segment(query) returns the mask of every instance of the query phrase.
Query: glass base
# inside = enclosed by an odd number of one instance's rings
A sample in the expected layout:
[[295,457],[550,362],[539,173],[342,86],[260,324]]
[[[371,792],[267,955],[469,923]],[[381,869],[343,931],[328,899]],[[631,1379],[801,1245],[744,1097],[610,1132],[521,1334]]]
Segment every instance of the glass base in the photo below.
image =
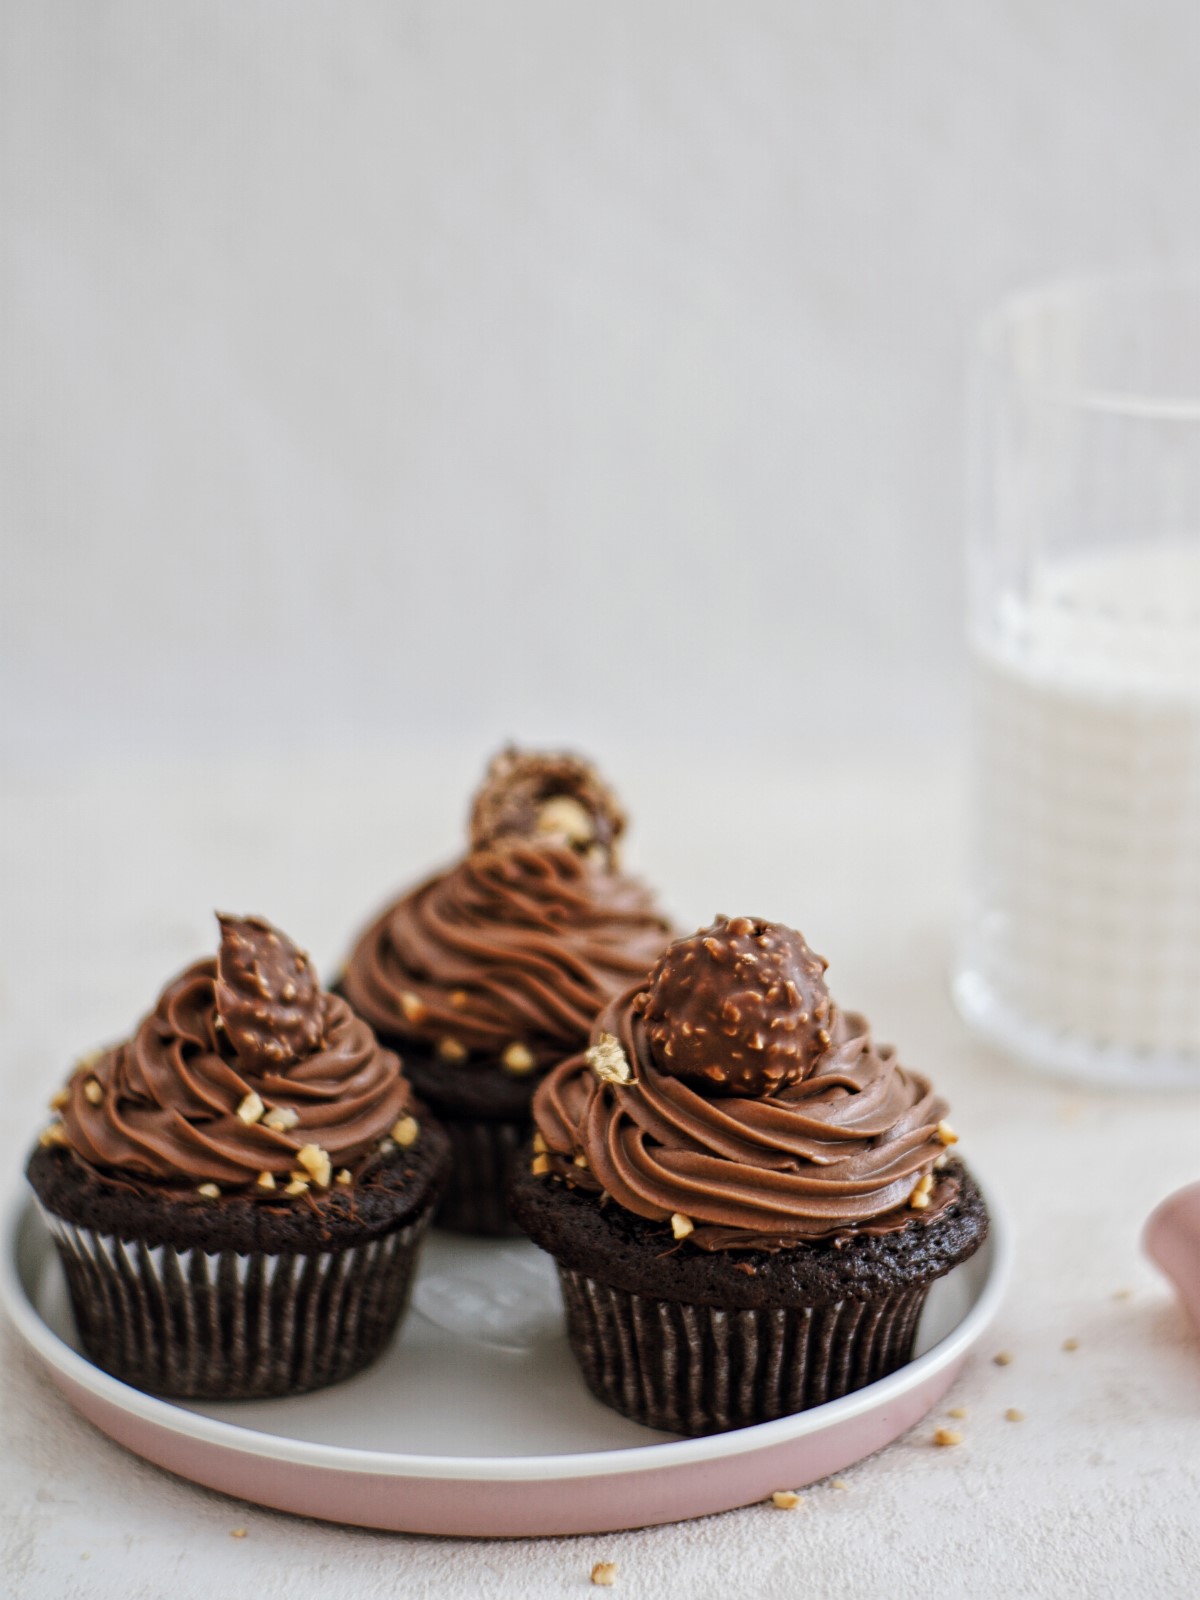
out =
[[954,975],[952,989],[958,1012],[974,1034],[1027,1066],[1060,1078],[1097,1087],[1121,1089],[1200,1089],[1200,1056],[1188,1053],[1147,1053],[1054,1031],[1028,1019],[999,998],[979,973],[964,965]]

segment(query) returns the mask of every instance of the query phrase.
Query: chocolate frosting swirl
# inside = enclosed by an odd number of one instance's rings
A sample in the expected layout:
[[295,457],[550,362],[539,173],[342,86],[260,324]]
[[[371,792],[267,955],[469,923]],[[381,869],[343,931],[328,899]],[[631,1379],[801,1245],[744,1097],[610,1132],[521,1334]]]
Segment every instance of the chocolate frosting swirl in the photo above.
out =
[[[332,1167],[358,1171],[410,1105],[411,1091],[395,1054],[379,1046],[369,1026],[342,999],[323,992],[312,998],[320,1027],[315,1045],[299,1059],[271,1060],[260,1057],[261,1031],[255,1033],[256,1049],[238,1055],[217,1007],[218,962],[203,959],[169,983],[132,1038],[85,1064],[70,1081],[61,1113],[67,1144],[82,1161],[103,1173],[170,1186],[196,1187],[207,1181],[277,1201],[279,1194],[257,1188],[258,1175],[265,1171],[286,1182],[302,1146],[316,1145],[329,1156]],[[260,1098],[266,1115],[281,1109],[286,1127],[271,1127],[263,1117],[249,1123],[237,1113],[250,1094]]]
[[390,905],[358,940],[340,984],[351,1005],[382,1033],[426,1047],[450,1044],[477,1055],[496,1055],[515,1042],[524,1045],[537,1068],[581,1046],[600,1008],[624,985],[644,973],[670,936],[670,928],[641,884],[585,858],[562,844],[537,845],[513,840],[498,848],[480,848]]
[[[923,1076],[900,1065],[892,1047],[874,1045],[864,1017],[833,1009],[829,1045],[809,1076],[766,1097],[708,1097],[656,1068],[642,1021],[632,1004],[642,985],[633,986],[612,1002],[597,1021],[592,1038],[615,1037],[633,1071],[628,1082],[617,1081],[618,1071],[599,1079],[582,1055],[565,1062],[540,1085],[534,1100],[534,1119],[549,1151],[549,1170],[577,1186],[603,1193],[635,1215],[664,1222],[678,1212],[695,1224],[688,1242],[709,1251],[742,1248],[772,1250],[846,1234],[891,1232],[918,1219],[908,1205],[919,1180],[929,1173],[934,1180],[922,1221],[942,1213],[957,1191],[957,1178],[933,1171],[943,1147],[938,1128],[948,1109]],[[617,1056],[610,1043],[605,1062]]]

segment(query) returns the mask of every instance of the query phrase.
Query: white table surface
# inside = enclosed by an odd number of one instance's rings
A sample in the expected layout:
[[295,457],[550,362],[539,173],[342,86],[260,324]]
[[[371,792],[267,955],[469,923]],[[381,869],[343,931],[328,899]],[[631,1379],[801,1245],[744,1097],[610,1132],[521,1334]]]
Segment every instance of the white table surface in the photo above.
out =
[[[759,1506],[684,1525],[602,1537],[479,1543],[408,1538],[312,1523],[235,1502],[170,1477],[128,1455],[75,1416],[5,1329],[0,1330],[0,1594],[17,1600],[258,1598],[340,1600],[477,1594],[494,1600],[587,1594],[593,1561],[616,1560],[618,1595],[907,1597],[1195,1595],[1200,1564],[1200,1339],[1138,1248],[1139,1227],[1157,1199],[1200,1174],[1200,1095],[1096,1095],[1022,1074],[971,1042],[949,1005],[947,983],[961,835],[959,782],[952,766],[882,761],[876,768],[714,780],[702,773],[659,778],[660,762],[641,760],[623,789],[637,819],[633,852],[683,923],[741,911],[794,921],[829,958],[832,992],[868,1013],[947,1092],[964,1144],[1000,1192],[1019,1232],[1017,1278],[996,1330],[944,1403],[966,1408],[961,1447],[934,1448],[935,1415],[890,1449],[846,1473],[846,1489],[817,1485],[794,1512]],[[320,762],[162,770],[141,766],[82,777],[6,779],[0,814],[0,1070],[7,1111],[6,1179],[14,1180],[46,1098],[75,1055],[128,1029],[172,972],[213,945],[212,906],[269,914],[331,968],[356,924],[392,888],[454,850],[461,831],[463,766],[364,753]]]

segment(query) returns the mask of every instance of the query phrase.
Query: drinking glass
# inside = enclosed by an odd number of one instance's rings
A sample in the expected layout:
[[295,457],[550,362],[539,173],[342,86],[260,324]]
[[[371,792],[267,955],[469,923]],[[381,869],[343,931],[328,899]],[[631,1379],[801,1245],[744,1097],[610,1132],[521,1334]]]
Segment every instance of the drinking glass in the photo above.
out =
[[1200,271],[1057,284],[1019,297],[998,310],[982,327],[973,373],[968,627],[973,679],[971,835],[966,918],[954,985],[960,1011],[976,1031],[1034,1067],[1108,1084],[1200,1086]]

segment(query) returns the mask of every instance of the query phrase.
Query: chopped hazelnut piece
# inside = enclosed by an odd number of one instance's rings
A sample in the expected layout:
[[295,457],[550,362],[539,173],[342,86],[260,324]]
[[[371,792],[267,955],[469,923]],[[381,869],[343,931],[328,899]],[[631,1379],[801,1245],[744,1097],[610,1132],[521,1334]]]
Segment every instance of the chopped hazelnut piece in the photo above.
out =
[[930,1195],[934,1182],[932,1174],[925,1174],[920,1178],[915,1186],[909,1201],[910,1207],[914,1209],[926,1209],[930,1203]]
[[965,1419],[968,1415],[967,1407],[957,1406],[948,1409],[947,1414],[949,1417],[960,1420]]
[[1133,1291],[1128,1288],[1123,1288],[1114,1292],[1112,1297],[1114,1301],[1129,1301],[1133,1296]]
[[541,1176],[551,1171],[551,1163],[549,1155],[545,1153],[541,1153],[534,1156],[531,1165],[531,1174],[537,1176]]
[[70,1090],[63,1088],[54,1093],[49,1102],[49,1109],[57,1111],[64,1109],[70,1103]]
[[773,1491],[771,1498],[772,1503],[777,1509],[791,1510],[796,1509],[801,1503],[801,1496],[795,1491],[781,1491]]
[[546,1141],[543,1135],[540,1131],[535,1129],[532,1142],[532,1147],[535,1154],[547,1153],[548,1148]]
[[308,1191],[309,1187],[308,1182],[300,1178],[293,1178],[283,1190],[284,1196],[293,1197],[299,1195]]
[[292,1108],[280,1106],[270,1110],[262,1119],[263,1125],[275,1131],[288,1131],[298,1125],[299,1119],[298,1113]]
[[947,1447],[957,1446],[963,1442],[963,1435],[961,1431],[947,1428],[938,1428],[933,1437],[933,1442],[936,1446]]
[[86,1081],[83,1088],[84,1097],[91,1105],[98,1105],[102,1103],[104,1097],[102,1085],[93,1078]]
[[592,1566],[590,1580],[593,1585],[601,1587],[610,1587],[614,1585],[618,1567],[616,1562],[606,1561],[599,1561]]
[[993,1362],[998,1366],[1006,1366],[1012,1363],[1013,1358],[1011,1353],[1007,1351],[1002,1351],[993,1356]]
[[850,1486],[846,1479],[838,1477],[831,1480],[831,1487],[836,1490],[841,1491],[848,1491]]
[[694,1231],[694,1224],[691,1219],[682,1213],[677,1212],[672,1215],[670,1220],[673,1236],[678,1240],[684,1239]]
[[266,1191],[274,1191],[277,1187],[274,1174],[267,1170],[260,1172],[256,1180],[256,1187]]
[[533,1055],[525,1045],[519,1042],[513,1042],[506,1047],[501,1057],[502,1064],[507,1071],[515,1075],[524,1075],[532,1070],[535,1063]]
[[1079,1340],[1073,1337],[1068,1337],[1063,1342],[1062,1349],[1067,1352],[1073,1352],[1079,1348]]
[[584,805],[572,795],[556,794],[545,800],[538,809],[535,827],[539,834],[561,835],[570,844],[590,844],[595,835],[595,827],[593,819]]
[[586,1154],[581,1152],[573,1157],[573,1165],[578,1168],[586,1169],[590,1166]]
[[198,1186],[196,1193],[208,1199],[215,1199],[220,1197],[221,1191],[218,1185],[212,1182],[207,1182]]
[[457,1009],[462,1009],[466,1007],[469,1000],[469,996],[466,990],[461,989],[457,989],[450,992],[448,998],[450,1005]]
[[42,1148],[48,1148],[56,1146],[64,1146],[68,1143],[65,1125],[60,1121],[55,1121],[44,1128],[39,1138],[39,1143]]
[[252,1125],[258,1122],[264,1115],[265,1107],[261,1097],[254,1091],[250,1091],[244,1097],[237,1108],[237,1116],[245,1125]]
[[391,1131],[391,1136],[401,1148],[411,1147],[416,1141],[419,1135],[420,1127],[418,1120],[409,1114],[397,1120]]
[[458,1040],[452,1037],[444,1037],[438,1041],[436,1048],[439,1058],[451,1064],[460,1064],[468,1058],[468,1052],[465,1046]]
[[331,1180],[332,1170],[330,1156],[317,1144],[307,1144],[298,1151],[296,1158],[302,1168],[319,1187],[328,1187]]
[[230,1531],[230,1537],[237,1539],[243,1539],[247,1537],[248,1530],[244,1527],[240,1526]]
[[381,1155],[389,1155],[395,1152],[397,1147],[394,1139],[389,1136],[381,1140],[378,1148]]
[[352,1175],[350,1169],[344,1168],[338,1171],[335,1180],[337,1184],[344,1186],[348,1186],[352,1184]]
[[407,1020],[417,1025],[426,1019],[428,1013],[426,1005],[416,994],[410,991],[402,991],[399,997],[401,1008]]
[[1011,1422],[1018,1422],[1024,1420],[1024,1413],[1019,1409],[1015,1407],[1008,1407],[1004,1413],[1005,1419]]
[[947,1146],[952,1145],[958,1142],[959,1136],[948,1121],[942,1119],[937,1125],[936,1133],[941,1143]]
[[623,1084],[632,1081],[632,1070],[619,1040],[612,1033],[602,1032],[597,1042],[586,1050],[585,1059],[597,1078],[606,1083]]

